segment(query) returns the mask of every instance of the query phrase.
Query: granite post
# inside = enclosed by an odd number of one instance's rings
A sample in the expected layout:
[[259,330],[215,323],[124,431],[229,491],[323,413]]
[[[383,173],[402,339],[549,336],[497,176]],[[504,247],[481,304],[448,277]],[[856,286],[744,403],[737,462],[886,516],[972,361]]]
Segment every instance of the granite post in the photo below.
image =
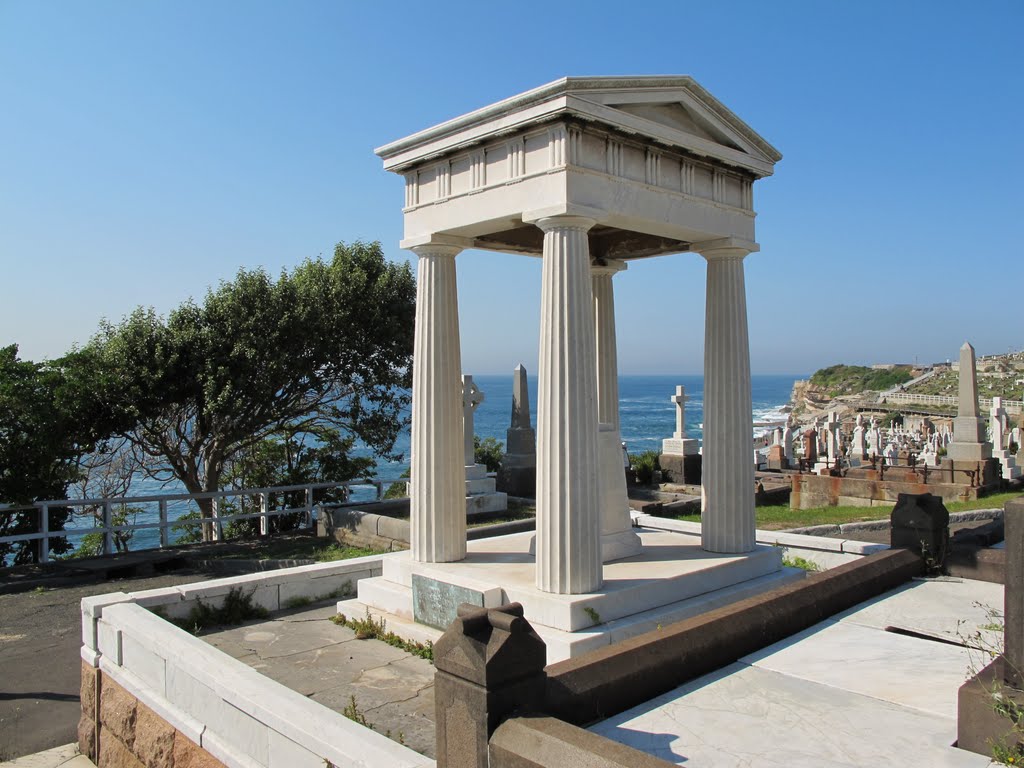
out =
[[546,681],[545,670],[546,646],[523,616],[522,605],[514,603],[494,609],[483,609],[465,604],[459,606],[457,617],[434,646],[436,734],[436,759],[438,768],[485,768],[489,765],[488,744],[491,735],[501,722],[515,711],[527,713],[539,711],[543,704]]
[[1003,653],[965,682],[958,690],[957,746],[988,757],[992,756],[995,744],[1010,751],[1020,749],[1022,745],[1020,726],[1011,720],[1008,712],[1024,710],[1024,599],[1024,500],[1016,499],[1004,504],[1005,557],[1004,588]]

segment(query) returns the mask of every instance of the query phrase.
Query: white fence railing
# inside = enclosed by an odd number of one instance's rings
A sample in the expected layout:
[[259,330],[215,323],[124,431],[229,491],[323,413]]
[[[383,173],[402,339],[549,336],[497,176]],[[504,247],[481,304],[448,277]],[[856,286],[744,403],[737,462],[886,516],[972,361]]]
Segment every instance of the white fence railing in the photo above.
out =
[[[918,394],[909,393],[884,393],[879,397],[879,402],[900,403],[908,403],[931,404],[949,406],[958,406],[958,398],[954,396]],[[1024,411],[1024,401],[1003,399],[1002,407],[1009,412],[1019,412]],[[983,409],[990,409],[992,405],[992,398],[979,398],[979,407]]]
[[[342,482],[318,483],[250,489],[237,489],[191,494],[167,494],[106,498],[45,500],[22,506],[0,505],[0,523],[12,516],[37,513],[37,532],[0,536],[0,544],[33,541],[38,542],[38,562],[49,562],[50,539],[92,534],[102,534],[102,554],[112,554],[115,550],[115,534],[122,531],[159,530],[159,548],[170,546],[172,527],[209,526],[214,541],[223,540],[223,525],[237,520],[258,519],[260,536],[270,533],[270,517],[300,513],[305,527],[312,527],[316,492],[344,488],[348,498],[353,488],[373,488],[373,502],[383,499],[385,485],[394,482],[406,482],[404,478],[399,480],[370,479]],[[50,530],[50,509],[78,508],[103,524],[92,527]],[[175,502],[196,502],[207,499],[211,501],[212,517],[201,519],[169,519],[168,506]],[[157,503],[157,522],[114,524],[115,509]],[[226,498],[251,499],[259,511],[227,515],[219,514]],[[284,506],[286,494],[302,494],[303,502],[298,506]],[[282,508],[271,508],[271,498],[279,493],[282,497]],[[0,568],[5,565],[0,557]]]

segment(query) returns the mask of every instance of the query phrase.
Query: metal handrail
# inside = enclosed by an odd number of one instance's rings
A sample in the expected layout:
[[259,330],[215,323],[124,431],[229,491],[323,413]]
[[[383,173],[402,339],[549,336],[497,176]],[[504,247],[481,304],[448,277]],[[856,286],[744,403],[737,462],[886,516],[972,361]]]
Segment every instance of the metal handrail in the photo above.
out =
[[[160,548],[170,546],[170,531],[173,527],[193,525],[211,526],[213,541],[223,540],[223,524],[237,520],[258,518],[260,522],[260,536],[267,535],[270,530],[269,519],[276,516],[299,513],[303,515],[304,526],[312,528],[313,523],[314,491],[331,489],[373,486],[375,490],[375,502],[383,499],[385,483],[406,482],[408,478],[364,478],[357,480],[338,482],[327,482],[247,489],[234,489],[193,493],[156,494],[110,498],[56,499],[38,501],[28,505],[0,504],[0,517],[37,510],[39,514],[38,532],[4,536],[0,536],[0,544],[27,541],[38,541],[38,562],[49,562],[49,542],[51,538],[66,538],[71,535],[103,534],[103,554],[112,554],[115,549],[114,534],[123,531],[160,529]],[[49,509],[63,507],[102,507],[102,525],[86,528],[51,531],[49,527]],[[113,508],[153,502],[158,503],[158,522],[113,525]],[[193,521],[170,520],[168,516],[169,502],[195,501],[213,499],[213,517]],[[260,507],[259,512],[218,515],[218,500],[227,497],[256,497]],[[304,490],[305,502],[302,506],[273,510],[269,508],[269,497],[274,494],[292,493]]]

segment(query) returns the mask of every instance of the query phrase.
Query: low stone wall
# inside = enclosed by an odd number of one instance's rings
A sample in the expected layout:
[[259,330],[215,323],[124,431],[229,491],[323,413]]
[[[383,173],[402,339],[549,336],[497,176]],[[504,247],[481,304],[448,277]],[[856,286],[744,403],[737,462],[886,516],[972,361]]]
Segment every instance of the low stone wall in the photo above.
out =
[[82,600],[83,715],[80,725],[80,748],[101,766],[138,766],[178,768],[197,766],[312,768],[373,765],[426,768],[435,762],[289,689],[168,622],[149,609],[159,609],[168,616],[185,616],[197,601],[219,606],[231,589],[242,588],[267,610],[278,610],[297,598],[315,599],[355,585],[359,578],[380,574],[380,560],[379,556],[301,567],[132,594],[116,593]]
[[83,662],[81,692],[82,713],[78,728],[79,750],[100,766],[115,766],[119,768],[221,768],[224,764],[205,751],[191,738],[136,698],[110,676],[105,676],[102,671]]
[[[387,551],[408,550],[410,537],[410,523],[408,519],[401,519],[395,516],[351,508],[323,508],[318,523],[318,535],[330,537],[341,544]],[[372,506],[382,512],[388,511],[408,514],[409,500],[405,499]]]
[[[789,505],[794,509],[807,509],[826,506],[892,506],[897,502],[899,494],[913,494],[930,493],[941,498],[945,502],[967,501],[979,498],[979,489],[962,484],[951,484],[934,482],[922,483],[919,476],[909,471],[896,469],[886,473],[886,480],[880,480],[876,477],[836,477],[807,474],[792,475],[792,491]],[[931,476],[938,477],[938,471]]]

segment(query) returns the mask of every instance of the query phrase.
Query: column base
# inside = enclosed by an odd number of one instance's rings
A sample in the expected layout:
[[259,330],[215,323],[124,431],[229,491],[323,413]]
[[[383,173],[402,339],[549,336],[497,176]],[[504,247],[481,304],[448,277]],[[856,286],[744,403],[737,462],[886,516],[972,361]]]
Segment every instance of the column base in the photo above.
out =
[[601,535],[601,544],[602,562],[606,563],[640,554],[642,550],[642,542],[638,534],[630,530]]

